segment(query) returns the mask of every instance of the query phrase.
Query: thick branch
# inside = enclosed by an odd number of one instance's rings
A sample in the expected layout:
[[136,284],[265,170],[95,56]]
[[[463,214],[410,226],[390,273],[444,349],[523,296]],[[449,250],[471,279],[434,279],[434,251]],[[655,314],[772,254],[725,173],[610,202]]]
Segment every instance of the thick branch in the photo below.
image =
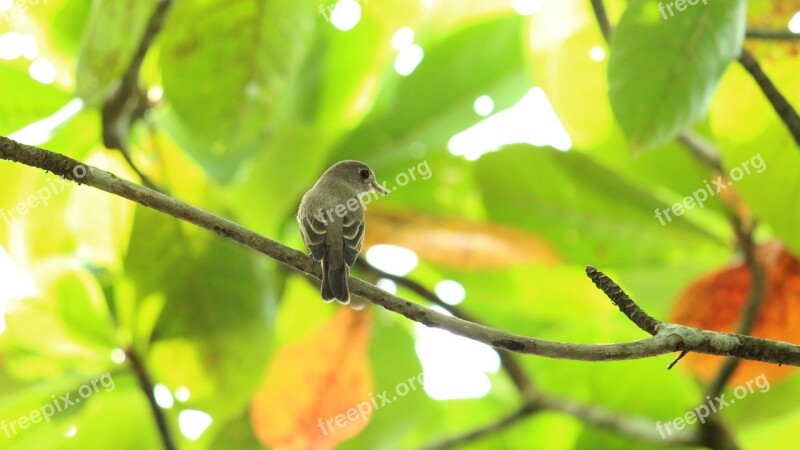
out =
[[[644,340],[614,344],[579,344],[556,342],[516,335],[436,312],[389,293],[358,278],[350,277],[351,292],[387,309],[430,327],[445,329],[455,334],[501,349],[553,358],[592,361],[628,360],[645,358],[683,350],[699,353],[728,356],[779,364],[800,366],[800,347],[789,343],[728,333],[721,333],[668,323],[660,323],[655,336]],[[155,191],[120,178],[108,172],[81,163],[69,157],[0,137],[0,158],[47,170],[55,174],[127,199],[214,232],[305,273],[319,278],[320,268],[309,256],[260,235],[240,225]],[[76,173],[86,174],[82,177],[76,177]]]

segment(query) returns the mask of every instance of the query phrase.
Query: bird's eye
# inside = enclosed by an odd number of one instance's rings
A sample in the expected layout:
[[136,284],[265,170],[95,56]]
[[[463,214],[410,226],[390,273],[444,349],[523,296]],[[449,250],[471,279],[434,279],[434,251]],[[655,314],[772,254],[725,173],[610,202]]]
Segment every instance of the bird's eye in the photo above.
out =
[[368,170],[364,169],[362,169],[359,173],[362,179],[368,179],[370,176],[370,174]]

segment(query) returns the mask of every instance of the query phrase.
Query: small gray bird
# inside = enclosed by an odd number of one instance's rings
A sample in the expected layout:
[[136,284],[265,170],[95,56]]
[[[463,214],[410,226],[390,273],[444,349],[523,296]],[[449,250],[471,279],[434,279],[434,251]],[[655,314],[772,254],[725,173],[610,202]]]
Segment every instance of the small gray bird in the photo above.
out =
[[329,302],[335,299],[343,304],[348,304],[350,300],[348,281],[349,269],[354,265],[361,250],[365,231],[365,215],[360,196],[372,190],[386,195],[386,190],[377,183],[373,171],[365,164],[359,161],[347,160],[333,165],[322,175],[316,183],[303,197],[300,203],[297,218],[304,241],[310,250],[313,259],[322,262],[322,275],[321,296],[324,301]]

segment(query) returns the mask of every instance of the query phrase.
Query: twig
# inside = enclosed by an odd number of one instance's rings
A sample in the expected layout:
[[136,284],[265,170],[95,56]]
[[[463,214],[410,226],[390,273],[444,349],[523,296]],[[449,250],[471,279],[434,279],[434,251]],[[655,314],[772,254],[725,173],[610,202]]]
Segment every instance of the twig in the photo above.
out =
[[[740,246],[744,255],[745,263],[750,273],[751,283],[746,302],[742,310],[737,328],[737,333],[745,335],[751,334],[759,315],[766,292],[766,282],[765,275],[755,256],[755,245],[752,238],[753,229],[745,229],[740,218],[734,214],[732,218],[732,224]],[[713,380],[709,383],[706,394],[710,396],[715,397],[719,395],[741,361],[737,358],[726,358]]]
[[610,42],[612,30],[612,27],[609,20],[602,0],[591,0],[591,3],[596,20],[603,36],[606,42]]
[[688,130],[685,130],[677,136],[677,140],[682,144],[699,160],[719,173],[723,173],[723,168],[720,158],[719,151],[710,143],[697,134]]
[[[735,334],[716,332],[663,322],[659,323],[656,335],[646,340],[613,344],[580,344],[556,342],[517,335],[477,324],[433,311],[383,290],[358,278],[350,277],[351,292],[377,305],[430,327],[435,327],[501,349],[553,358],[592,361],[605,361],[639,359],[684,350],[715,355],[730,356],[778,364],[800,366],[800,346],[784,342]],[[303,253],[260,235],[240,225],[153,190],[120,178],[106,171],[83,164],[69,157],[0,137],[0,158],[49,171],[66,179],[78,182],[130,200],[206,229],[266,255],[277,261],[320,279],[320,268],[310,257]]]
[[800,116],[794,108],[780,92],[750,52],[743,48],[741,54],[738,59],[740,63],[750,74],[761,89],[765,96],[769,101],[775,111],[784,123],[797,145],[800,146]]
[[669,365],[667,368],[667,370],[671,370],[679,361],[685,357],[688,353],[685,349],[684,351],[682,351],[676,359],[671,363]]
[[746,38],[751,39],[774,40],[800,40],[800,33],[793,32],[787,29],[778,29],[756,28],[750,28],[746,30]]
[[173,450],[176,448],[171,436],[163,411],[156,402],[154,391],[154,386],[151,380],[148,372],[136,352],[129,347],[125,352],[130,365],[136,376],[142,390],[145,394],[156,422],[163,445],[165,450]]
[[621,287],[611,280],[604,274],[591,266],[587,266],[585,270],[589,277],[599,289],[605,293],[620,310],[624,314],[641,329],[652,335],[656,335],[661,322],[649,316],[637,305],[633,301],[621,288]]
[[421,450],[442,450],[454,447],[474,441],[486,436],[496,433],[505,429],[528,417],[541,409],[529,404],[525,404],[522,408],[511,414],[485,426],[470,431],[461,435],[450,438],[424,446]]

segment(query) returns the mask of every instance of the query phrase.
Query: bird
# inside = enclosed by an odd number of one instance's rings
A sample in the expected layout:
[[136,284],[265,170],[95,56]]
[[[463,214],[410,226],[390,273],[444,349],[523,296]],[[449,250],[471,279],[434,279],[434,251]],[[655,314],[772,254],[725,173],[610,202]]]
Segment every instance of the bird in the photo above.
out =
[[320,261],[322,269],[321,298],[328,303],[335,299],[342,304],[349,304],[350,296],[348,281],[349,270],[355,263],[361,251],[365,232],[365,215],[361,195],[371,192],[375,192],[386,195],[387,191],[377,182],[374,172],[363,162],[352,160],[346,160],[334,164],[322,174],[313,187],[303,195],[296,216],[304,242],[310,251],[310,256],[316,261]]

